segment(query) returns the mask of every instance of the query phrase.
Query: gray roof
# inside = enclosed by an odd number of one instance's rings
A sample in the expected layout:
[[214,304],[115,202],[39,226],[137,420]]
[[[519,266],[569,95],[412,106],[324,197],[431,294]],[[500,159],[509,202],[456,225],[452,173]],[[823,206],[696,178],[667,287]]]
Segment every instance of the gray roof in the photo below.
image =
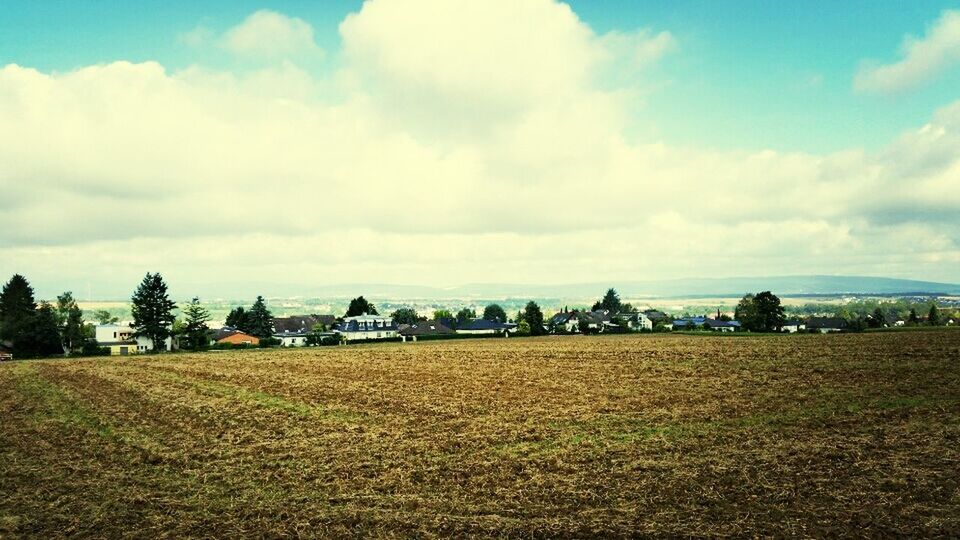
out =
[[436,335],[455,334],[454,330],[446,326],[435,320],[430,320],[426,321],[419,321],[413,324],[409,325],[399,331],[401,335],[416,336]]
[[842,329],[847,328],[848,323],[845,319],[837,317],[812,317],[807,320],[806,327],[812,329]]
[[334,315],[297,315],[288,317],[276,318],[273,319],[274,329],[276,333],[285,332],[308,332],[312,331],[315,325],[320,324],[330,327],[335,323],[336,319]]
[[459,327],[458,330],[476,331],[481,330],[511,330],[515,329],[517,325],[512,323],[502,323],[490,321],[483,319],[474,319],[468,323]]

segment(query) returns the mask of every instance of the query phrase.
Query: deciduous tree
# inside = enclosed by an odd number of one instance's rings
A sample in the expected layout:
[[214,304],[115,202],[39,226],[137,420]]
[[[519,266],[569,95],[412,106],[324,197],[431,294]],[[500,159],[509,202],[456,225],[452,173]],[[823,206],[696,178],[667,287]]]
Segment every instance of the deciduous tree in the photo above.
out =
[[350,301],[345,317],[349,317],[360,316],[365,314],[370,315],[379,315],[374,304],[369,303],[362,295]]
[[418,320],[417,312],[412,308],[408,308],[400,308],[396,310],[391,314],[391,318],[398,324],[415,324]]
[[225,321],[225,325],[236,329],[246,333],[250,333],[250,328],[248,315],[246,311],[243,307],[239,306],[230,311]]
[[507,319],[505,311],[502,307],[497,304],[492,304],[487,306],[484,310],[482,319],[494,322],[505,323]]
[[100,310],[95,310],[93,314],[93,319],[97,321],[98,323],[103,325],[110,324],[116,324],[119,320],[119,318],[113,315],[107,310],[102,309]]
[[530,327],[530,333],[535,336],[545,334],[546,330],[543,325],[544,317],[540,307],[533,301],[529,301],[525,307],[523,314],[523,319]]

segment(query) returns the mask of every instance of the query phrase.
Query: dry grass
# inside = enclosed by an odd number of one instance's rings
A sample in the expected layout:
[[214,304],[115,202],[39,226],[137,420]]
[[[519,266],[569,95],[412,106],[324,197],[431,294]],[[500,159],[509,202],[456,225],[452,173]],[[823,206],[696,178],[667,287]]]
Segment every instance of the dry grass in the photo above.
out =
[[559,537],[662,535],[959,535],[960,526],[960,332],[745,338],[691,336],[566,337],[519,340],[475,340],[280,351],[253,351],[129,359],[24,362],[0,365],[0,536],[406,536],[471,535]]

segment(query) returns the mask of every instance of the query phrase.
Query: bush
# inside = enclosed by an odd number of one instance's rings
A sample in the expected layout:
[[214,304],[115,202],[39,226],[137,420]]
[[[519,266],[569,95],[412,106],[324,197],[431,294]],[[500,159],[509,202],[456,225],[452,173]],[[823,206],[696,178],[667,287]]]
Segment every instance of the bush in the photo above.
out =
[[281,344],[281,340],[275,338],[269,337],[271,338],[261,338],[259,342],[259,348],[270,348],[278,346]]
[[98,342],[94,339],[91,339],[84,342],[79,354],[82,356],[109,356],[111,352],[109,347],[100,347]]

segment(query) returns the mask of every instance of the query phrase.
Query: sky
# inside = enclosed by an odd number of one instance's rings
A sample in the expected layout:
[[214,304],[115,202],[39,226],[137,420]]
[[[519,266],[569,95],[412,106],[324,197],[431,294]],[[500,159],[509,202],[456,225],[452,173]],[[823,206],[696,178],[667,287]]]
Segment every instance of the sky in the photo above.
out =
[[864,275],[960,282],[960,6],[957,2],[817,1],[790,2],[730,1],[377,0],[345,2],[6,0],[0,17],[0,277],[22,272],[46,296],[70,289],[105,298],[133,289],[146,271],[160,271],[180,297],[202,294],[214,284],[235,283],[239,297],[276,284],[386,283],[447,286],[468,283],[568,283],[676,278],[808,274]]

